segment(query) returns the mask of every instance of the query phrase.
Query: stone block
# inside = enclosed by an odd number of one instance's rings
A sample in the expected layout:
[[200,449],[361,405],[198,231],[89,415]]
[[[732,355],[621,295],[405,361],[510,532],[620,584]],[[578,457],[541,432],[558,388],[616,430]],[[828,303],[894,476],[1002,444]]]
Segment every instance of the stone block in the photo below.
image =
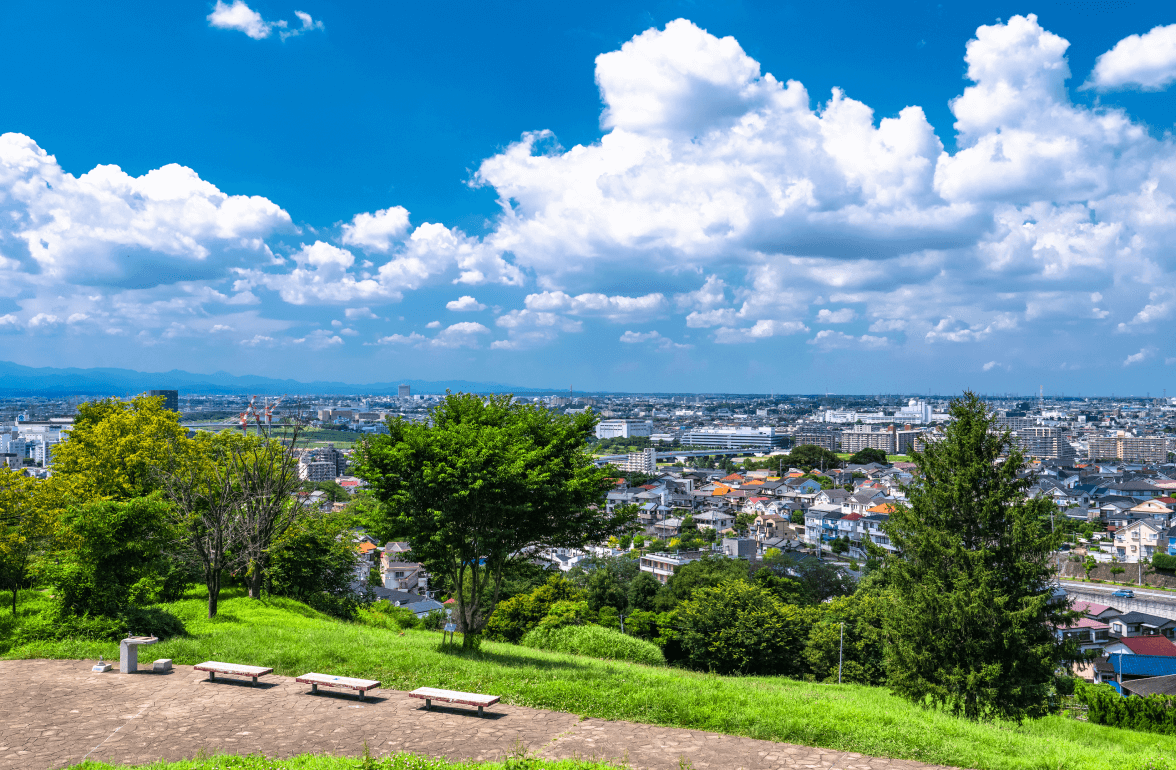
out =
[[152,670],[155,672],[168,672],[172,670],[172,659],[158,659],[153,662]]

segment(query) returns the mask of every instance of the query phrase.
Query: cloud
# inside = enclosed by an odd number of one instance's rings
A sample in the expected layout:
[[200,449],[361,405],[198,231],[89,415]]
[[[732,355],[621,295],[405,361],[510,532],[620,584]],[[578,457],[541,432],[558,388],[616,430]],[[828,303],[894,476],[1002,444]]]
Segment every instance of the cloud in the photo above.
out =
[[1003,369],[1007,371],[1011,371],[1011,367],[1008,365],[994,360],[986,363],[982,366],[982,370],[986,372],[990,371],[996,368]]
[[534,348],[553,342],[561,331],[567,333],[577,333],[582,331],[583,323],[559,314],[528,309],[511,311],[497,318],[496,325],[507,330],[507,339],[494,341],[491,345],[491,349],[518,350]]
[[346,318],[353,320],[356,319],[378,319],[377,315],[367,307],[360,307],[358,308],[348,308],[344,311]]
[[0,331],[9,330],[14,330],[21,327],[21,324],[18,318],[13,314],[10,313],[0,316]]
[[485,310],[487,306],[478,302],[473,296],[465,295],[456,300],[449,301],[446,305],[446,309],[456,312],[463,312],[480,311]]
[[[241,0],[236,0],[230,5],[226,5],[222,0],[218,0],[213,11],[206,17],[211,27],[241,31],[251,38],[258,40],[268,38],[275,24],[264,21],[261,14],[249,8],[247,4]],[[284,26],[284,21],[278,24]]]
[[426,324],[426,328],[432,329],[441,328],[442,326],[440,321],[433,321]]
[[215,324],[208,330],[212,333],[217,333],[227,331],[234,331],[234,328],[228,325],[220,324]]
[[268,347],[273,345],[275,341],[273,337],[262,335],[255,335],[251,338],[246,340],[241,340],[240,345],[248,347]]
[[889,346],[889,338],[864,334],[859,337],[828,329],[819,331],[814,338],[807,342],[827,349],[838,348],[877,349]]
[[309,31],[326,29],[322,22],[314,20],[309,13],[301,11],[294,12],[302,26],[291,28],[286,20],[268,21],[264,20],[260,13],[252,9],[242,0],[236,0],[229,6],[221,0],[217,0],[214,10],[206,17],[211,27],[239,31],[256,40],[261,40],[269,37],[275,29],[279,31],[279,36],[282,40],[302,35]]
[[658,331],[642,332],[626,331],[620,336],[619,341],[627,344],[652,343],[657,347],[664,350],[673,348],[686,349],[694,346],[687,344],[674,343],[671,339],[663,336]]
[[345,343],[341,337],[331,333],[333,332],[319,329],[314,331],[302,338],[292,340],[293,344],[303,345],[304,344],[312,350],[322,350],[337,346],[341,346]]
[[927,342],[938,342],[942,341],[959,343],[972,342],[977,342],[985,339],[994,332],[1016,328],[1018,322],[1011,315],[1005,314],[998,317],[987,323],[976,323],[969,325],[950,317],[943,318],[930,330],[926,333],[925,338]]
[[409,345],[420,348],[440,348],[444,349],[463,348],[476,348],[480,346],[479,337],[489,333],[489,329],[480,323],[472,322],[461,322],[450,326],[442,330],[434,337],[430,338],[414,332],[408,335],[395,334],[379,339],[376,344],[387,345]]
[[1163,90],[1176,80],[1176,24],[1165,26],[1157,26],[1143,35],[1133,34],[1121,40],[1110,50],[1099,56],[1088,81],[1082,88],[1096,88],[1100,90],[1111,90],[1134,86],[1143,90],[1154,91]]
[[526,309],[548,312],[561,312],[572,315],[589,316],[599,316],[615,322],[651,317],[663,311],[668,305],[665,296],[659,292],[638,297],[620,296],[609,296],[599,293],[586,293],[573,297],[561,291],[546,291],[541,293],[528,295],[525,300]]
[[386,253],[402,240],[409,227],[409,212],[400,205],[386,209],[377,211],[373,214],[361,213],[354,216],[351,224],[343,226],[342,242],[346,245],[357,246],[366,252]]
[[1140,363],[1152,357],[1157,352],[1155,348],[1150,347],[1140,348],[1139,352],[1130,355],[1124,360],[1123,365],[1125,367]]
[[775,336],[796,334],[809,331],[808,327],[797,321],[785,321],[765,319],[756,322],[752,327],[740,328],[721,327],[714,333],[714,341],[721,344],[732,344],[753,342]]
[[856,319],[856,314],[854,310],[850,308],[843,308],[833,311],[823,307],[818,314],[817,321],[820,323],[846,323]]

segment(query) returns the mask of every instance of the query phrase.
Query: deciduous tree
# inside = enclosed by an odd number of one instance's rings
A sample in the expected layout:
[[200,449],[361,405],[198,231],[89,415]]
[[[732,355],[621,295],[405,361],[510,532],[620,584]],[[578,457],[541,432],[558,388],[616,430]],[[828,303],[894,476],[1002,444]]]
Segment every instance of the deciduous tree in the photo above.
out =
[[543,547],[576,547],[621,533],[631,521],[625,513],[608,513],[603,505],[609,472],[595,467],[586,449],[597,418],[589,413],[562,416],[537,405],[523,405],[509,396],[448,395],[432,412],[429,424],[395,419],[388,421],[389,434],[366,438],[357,451],[356,471],[405,526],[416,557],[433,572],[448,575],[453,585],[465,645],[472,648],[496,605],[505,564]]

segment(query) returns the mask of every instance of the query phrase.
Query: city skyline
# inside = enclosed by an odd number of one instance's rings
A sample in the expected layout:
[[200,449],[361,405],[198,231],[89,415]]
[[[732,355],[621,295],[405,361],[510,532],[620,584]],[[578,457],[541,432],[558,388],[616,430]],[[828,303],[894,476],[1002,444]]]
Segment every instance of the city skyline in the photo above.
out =
[[[540,389],[571,381],[584,391],[705,393],[936,392],[1161,393],[1176,363],[1169,327],[1176,312],[1176,145],[1168,133],[1176,114],[1167,90],[1176,79],[1176,19],[1157,3],[1113,14],[1047,3],[1015,10],[1000,2],[951,11],[895,3],[889,16],[808,9],[669,4],[644,15],[613,4],[589,22],[581,10],[517,7],[497,15],[471,6],[394,18],[347,3],[236,2],[141,6],[117,18],[33,8],[10,10],[0,40],[13,78],[0,116],[0,359],[34,367],[172,370],[360,383],[398,379],[492,381]],[[50,64],[31,55],[52,34],[64,35],[72,53]],[[95,70],[70,82],[83,59]]]

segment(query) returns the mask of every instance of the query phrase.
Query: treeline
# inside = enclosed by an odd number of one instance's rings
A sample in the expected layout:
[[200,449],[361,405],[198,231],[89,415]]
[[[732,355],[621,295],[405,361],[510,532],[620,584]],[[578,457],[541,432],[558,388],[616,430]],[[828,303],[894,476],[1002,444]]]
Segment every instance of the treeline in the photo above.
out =
[[[11,592],[14,644],[41,638],[118,638],[127,632],[169,635],[182,632],[182,624],[156,604],[178,600],[192,585],[203,584],[208,589],[208,615],[214,617],[223,584],[241,584],[254,599],[266,592],[294,597],[343,617],[355,611],[350,589],[357,558],[349,517],[306,509],[290,435],[286,442],[232,433],[198,433],[190,439],[175,413],[162,408],[162,398],[139,398],[129,402],[109,400],[83,404],[67,441],[55,446],[52,476],[41,481],[7,469],[0,470],[0,586]],[[17,618],[17,591],[35,586],[51,588],[52,610],[32,618]]]
[[[584,637],[592,626],[608,629],[611,637],[594,632],[605,650],[616,650],[620,634],[655,645],[667,664],[725,674],[806,676],[822,681],[835,681],[844,623],[843,681],[879,684],[885,681],[881,631],[883,596],[872,588],[858,589],[852,578],[832,565],[813,559],[798,560],[774,550],[763,562],[711,557],[684,565],[664,586],[651,573],[639,571],[637,561],[623,556],[595,559],[566,576],[552,575],[544,585],[499,604],[485,629],[489,639],[546,648],[556,640],[576,637],[570,631],[556,637],[555,630],[579,627]],[[635,662],[651,662],[649,649],[634,646]]]

